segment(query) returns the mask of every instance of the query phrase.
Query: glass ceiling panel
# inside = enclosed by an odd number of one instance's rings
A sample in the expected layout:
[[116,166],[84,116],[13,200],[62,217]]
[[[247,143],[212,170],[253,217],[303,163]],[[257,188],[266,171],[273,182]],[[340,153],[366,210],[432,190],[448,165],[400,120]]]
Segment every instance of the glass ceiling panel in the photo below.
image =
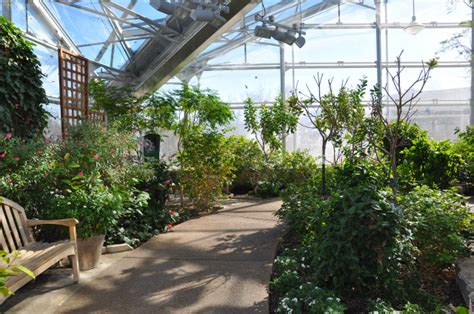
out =
[[[111,29],[106,17],[101,16],[58,3],[48,1],[46,3],[60,23],[66,30],[76,44],[77,45],[81,45],[105,41],[109,36]],[[103,11],[99,4],[92,2],[80,1],[80,3],[86,7],[96,10],[103,13]],[[86,57],[91,58],[91,55]]]

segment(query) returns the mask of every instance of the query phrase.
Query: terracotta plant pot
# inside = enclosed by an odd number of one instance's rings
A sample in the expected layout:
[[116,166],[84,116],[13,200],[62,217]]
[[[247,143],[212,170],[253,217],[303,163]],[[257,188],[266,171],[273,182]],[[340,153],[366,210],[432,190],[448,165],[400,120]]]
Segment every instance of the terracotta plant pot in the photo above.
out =
[[90,238],[84,239],[78,239],[77,243],[79,264],[80,270],[87,270],[95,268],[99,263],[102,252],[103,242],[104,244],[105,235],[98,235]]

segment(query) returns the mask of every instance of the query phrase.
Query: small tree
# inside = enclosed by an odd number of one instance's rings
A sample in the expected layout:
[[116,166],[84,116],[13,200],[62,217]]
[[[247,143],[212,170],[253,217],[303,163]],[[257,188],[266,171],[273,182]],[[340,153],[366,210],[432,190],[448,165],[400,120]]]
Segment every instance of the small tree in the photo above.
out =
[[[388,91],[388,87],[389,81],[381,90],[379,86],[375,86],[371,91],[372,99],[372,114],[375,120],[374,124],[382,128],[384,137],[387,143],[386,147],[376,140],[379,134],[373,129],[368,132],[369,140],[374,145],[389,158],[388,175],[394,198],[396,198],[398,190],[398,175],[397,171],[398,161],[398,152],[399,148],[405,145],[404,138],[401,133],[404,124],[410,124],[414,114],[416,113],[415,106],[418,101],[418,99],[430,77],[431,70],[438,64],[434,58],[427,63],[422,65],[422,69],[415,80],[409,85],[407,89],[402,89],[402,75],[405,68],[402,66],[401,59],[402,52],[397,58],[396,63],[396,72],[393,74],[389,72],[390,82],[396,92],[392,96]],[[383,114],[382,97],[382,89],[389,101],[394,107],[396,112],[394,118],[390,119]]]
[[287,103],[280,97],[278,97],[273,105],[269,106],[263,104],[258,110],[251,98],[246,99],[244,115],[246,130],[254,136],[263,153],[266,161],[268,160],[269,154],[274,151],[281,149],[283,146],[283,136],[294,133],[297,127],[300,111],[291,101]]
[[335,146],[341,145],[344,132],[347,124],[353,124],[351,131],[355,131],[355,120],[360,114],[360,103],[365,91],[366,81],[363,80],[356,90],[350,90],[345,87],[347,81],[343,83],[340,89],[336,94],[333,89],[333,80],[329,78],[328,83],[329,92],[324,95],[322,91],[323,75],[318,74],[314,79],[316,84],[316,91],[314,92],[307,86],[309,94],[303,99],[294,98],[292,102],[297,102],[303,113],[308,119],[311,124],[310,128],[316,129],[320,134],[322,141],[322,194],[326,195],[326,155],[327,145],[330,141]]

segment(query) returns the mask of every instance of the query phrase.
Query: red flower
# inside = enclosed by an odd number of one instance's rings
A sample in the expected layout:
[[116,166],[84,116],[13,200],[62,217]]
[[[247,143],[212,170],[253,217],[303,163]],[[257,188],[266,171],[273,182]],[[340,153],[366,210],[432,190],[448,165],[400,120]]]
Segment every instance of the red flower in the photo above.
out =
[[168,226],[168,231],[171,231],[172,229],[172,224],[168,224],[167,228]]
[[78,174],[78,176],[84,176],[83,170],[82,172],[81,170]]
[[6,139],[9,139],[13,136],[9,133],[7,133],[5,136]]
[[14,158],[15,161],[19,161],[20,159],[21,158],[17,156],[15,157]]
[[96,153],[93,157],[94,160],[98,160],[99,159],[99,155],[97,154]]
[[170,210],[169,213],[172,217],[174,215],[174,211]]

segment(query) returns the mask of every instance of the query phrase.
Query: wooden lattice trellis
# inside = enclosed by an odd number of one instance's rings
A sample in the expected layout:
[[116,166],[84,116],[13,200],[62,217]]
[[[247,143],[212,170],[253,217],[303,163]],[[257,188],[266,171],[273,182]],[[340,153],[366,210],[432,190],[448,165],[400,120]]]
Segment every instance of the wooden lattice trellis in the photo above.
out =
[[61,112],[61,125],[63,137],[67,135],[69,128],[78,125],[81,121],[89,119],[97,123],[105,123],[105,113],[89,110],[88,82],[89,78],[88,59],[60,48],[58,52],[59,58],[59,74],[60,90]]

